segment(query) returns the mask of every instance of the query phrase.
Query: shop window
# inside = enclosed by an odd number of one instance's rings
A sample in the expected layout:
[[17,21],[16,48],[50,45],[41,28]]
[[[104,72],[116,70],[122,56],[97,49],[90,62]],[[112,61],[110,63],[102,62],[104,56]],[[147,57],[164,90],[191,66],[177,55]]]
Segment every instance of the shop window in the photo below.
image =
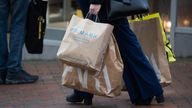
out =
[[63,3],[64,5],[63,0],[49,0],[49,22],[56,22],[64,20],[63,19],[64,9],[63,5]]
[[177,7],[177,26],[180,27],[192,27],[192,16],[191,12],[192,8],[192,0],[178,0]]
[[48,27],[60,28],[64,28],[64,30],[67,26],[72,15],[75,13],[76,9],[76,0],[49,0],[48,15]]

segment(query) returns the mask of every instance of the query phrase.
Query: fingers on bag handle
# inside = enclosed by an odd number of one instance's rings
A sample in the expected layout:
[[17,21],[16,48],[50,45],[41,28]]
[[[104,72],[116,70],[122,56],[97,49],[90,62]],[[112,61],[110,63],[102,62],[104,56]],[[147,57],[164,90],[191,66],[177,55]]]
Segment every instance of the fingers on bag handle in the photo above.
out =
[[98,15],[99,14],[92,14],[89,12],[88,12],[85,18],[92,20],[95,22],[100,22]]

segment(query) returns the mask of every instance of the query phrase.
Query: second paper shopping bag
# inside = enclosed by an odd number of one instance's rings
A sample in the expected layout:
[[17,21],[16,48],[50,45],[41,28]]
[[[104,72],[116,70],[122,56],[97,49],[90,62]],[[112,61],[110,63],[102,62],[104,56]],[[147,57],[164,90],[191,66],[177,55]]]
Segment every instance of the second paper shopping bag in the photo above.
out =
[[146,56],[153,67],[160,82],[163,86],[167,86],[167,85],[171,84],[172,80],[170,71],[169,66],[165,49],[163,40],[162,31],[163,29],[161,28],[162,24],[159,18],[157,17],[153,17],[146,19],[145,20],[146,16],[143,17],[145,18],[132,21],[130,21],[130,23],[134,32],[135,33],[136,33],[138,39],[141,44],[141,45]]
[[103,59],[106,49],[108,45],[111,34],[112,34],[113,26],[109,24],[95,22],[89,19],[84,19],[73,15],[60,46],[60,47],[57,53],[57,57],[65,62],[66,64],[83,68],[87,69],[100,71],[102,67]]
[[106,53],[102,70],[100,72],[90,71],[82,69],[75,67],[70,66],[63,64],[64,66],[62,78],[62,85],[63,85],[70,88],[82,91],[91,93],[97,95],[111,97],[115,97],[120,95],[122,87],[122,81],[123,67],[123,63],[120,54],[118,46],[114,37],[113,38],[111,37],[110,41],[109,46]]

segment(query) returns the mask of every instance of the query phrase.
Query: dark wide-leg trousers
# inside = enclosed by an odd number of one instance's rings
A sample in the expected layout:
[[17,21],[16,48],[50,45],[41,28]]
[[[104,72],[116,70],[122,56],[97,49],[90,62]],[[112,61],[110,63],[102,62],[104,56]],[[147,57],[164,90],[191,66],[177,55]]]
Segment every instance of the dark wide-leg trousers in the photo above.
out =
[[[163,90],[152,67],[144,54],[138,41],[135,34],[134,34],[130,28],[128,23],[127,18],[122,18],[117,20],[109,21],[107,19],[107,13],[105,8],[105,4],[103,4],[101,9],[98,15],[101,22],[105,23],[109,23],[115,26],[113,32],[119,47],[119,48],[122,58],[124,64],[123,79],[126,86],[132,103],[135,103],[136,100],[144,100],[149,98],[155,96],[161,95],[163,92]],[[89,4],[90,6],[89,0],[77,0],[83,12],[84,16],[88,13],[89,9]],[[83,92],[76,90],[74,90],[74,92],[81,95],[85,97],[93,97],[93,94],[87,93],[88,92]]]

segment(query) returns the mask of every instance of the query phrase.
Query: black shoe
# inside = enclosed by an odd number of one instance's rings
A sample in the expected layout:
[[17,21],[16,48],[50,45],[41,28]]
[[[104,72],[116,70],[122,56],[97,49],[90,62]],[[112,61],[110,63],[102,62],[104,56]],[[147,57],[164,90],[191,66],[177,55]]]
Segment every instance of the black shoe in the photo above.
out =
[[156,96],[156,99],[157,103],[161,103],[165,102],[164,95],[162,94],[158,96]]
[[135,105],[151,105],[151,103],[153,99],[153,97],[149,98],[145,100],[137,100],[135,103]]
[[31,75],[29,74],[23,70],[22,70],[18,72],[7,72],[6,82],[4,83],[9,84],[22,84],[29,83],[33,83],[37,81],[39,77],[35,75]]
[[6,71],[0,71],[0,84],[5,84],[5,81],[7,73]]
[[92,105],[92,98],[84,98],[84,105]]
[[71,95],[66,97],[66,101],[71,102],[71,103],[82,102],[83,101],[83,97],[74,93]]
[[66,101],[73,103],[82,102],[84,101],[84,105],[92,105],[92,98],[84,98],[81,96],[74,93],[72,95],[68,96],[67,95]]

